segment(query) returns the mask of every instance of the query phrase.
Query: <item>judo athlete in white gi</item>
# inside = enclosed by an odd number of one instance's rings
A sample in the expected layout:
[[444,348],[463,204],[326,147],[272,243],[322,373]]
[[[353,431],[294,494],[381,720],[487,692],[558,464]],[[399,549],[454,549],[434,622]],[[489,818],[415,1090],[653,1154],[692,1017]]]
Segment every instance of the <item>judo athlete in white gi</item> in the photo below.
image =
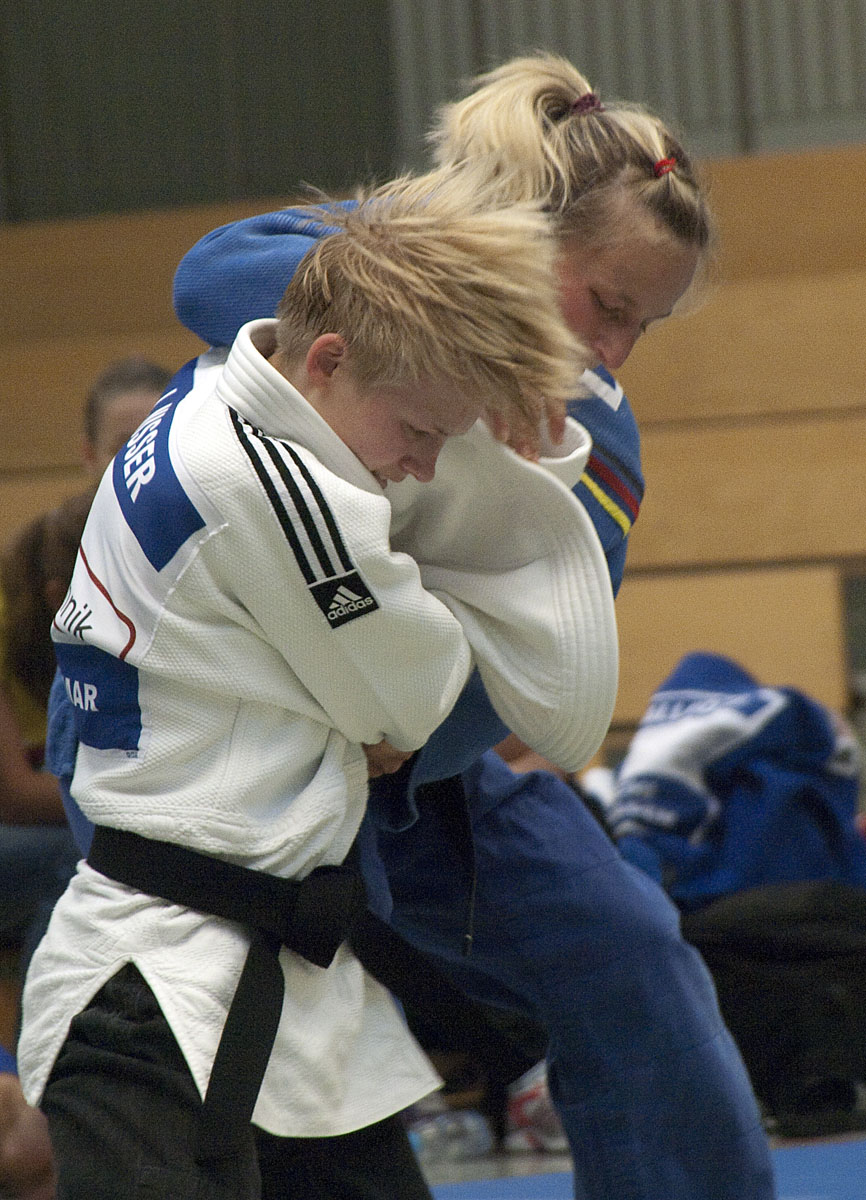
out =
[[[341,936],[322,948],[329,907],[351,908],[352,871],[340,872],[365,812],[368,745],[386,740],[401,753],[418,748],[441,723],[476,665],[503,718],[536,748],[575,768],[594,752],[610,719],[616,683],[616,639],[609,577],[598,537],[571,489],[585,467],[590,440],[573,420],[555,449],[536,442],[546,409],[563,404],[587,358],[558,313],[547,221],[528,208],[471,214],[459,178],[420,202],[399,188],[342,216],[340,232],[318,243],[292,280],[276,318],[246,324],[230,351],[213,351],[185,368],[103,477],[53,635],[81,739],[72,793],[97,830],[91,853],[59,903],[28,977],[19,1055],[24,1091],[49,1117],[62,1197],[121,1200],[125,1197],[428,1196],[396,1114],[438,1084],[387,991],[366,972]],[[428,521],[437,528],[424,566],[392,545],[392,526]],[[268,913],[288,894],[297,904],[282,927],[263,929],[242,905],[258,890]],[[226,1077],[236,1095],[241,1131],[213,1123],[226,1109]],[[510,511],[508,543],[496,547],[489,535],[503,503]],[[451,517],[457,493],[477,496],[470,521]],[[405,480],[407,491],[396,519],[384,485]],[[537,460],[521,456],[495,438],[481,418]],[[456,487],[470,471],[475,493]]]

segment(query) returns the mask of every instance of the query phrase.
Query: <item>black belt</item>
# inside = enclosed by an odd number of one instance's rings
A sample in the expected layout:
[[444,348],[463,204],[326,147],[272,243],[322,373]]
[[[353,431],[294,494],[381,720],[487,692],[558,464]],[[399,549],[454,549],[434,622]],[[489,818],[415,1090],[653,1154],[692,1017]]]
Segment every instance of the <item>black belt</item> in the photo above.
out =
[[278,1028],[284,993],[284,980],[278,957],[282,944],[320,967],[329,966],[340,944],[346,941],[367,971],[398,998],[423,1010],[430,1020],[449,1030],[454,1045],[472,1050],[491,1067],[491,1074],[504,1083],[518,1077],[535,1062],[442,974],[430,957],[414,948],[366,907],[366,896],[360,872],[354,865],[320,867],[302,881],[288,880],[226,862],[187,848],[104,826],[97,826],[87,861],[95,870],[125,885],[191,909],[235,921],[249,928],[252,940],[215,1057],[201,1116],[198,1154],[203,1160],[236,1152],[250,1122]]

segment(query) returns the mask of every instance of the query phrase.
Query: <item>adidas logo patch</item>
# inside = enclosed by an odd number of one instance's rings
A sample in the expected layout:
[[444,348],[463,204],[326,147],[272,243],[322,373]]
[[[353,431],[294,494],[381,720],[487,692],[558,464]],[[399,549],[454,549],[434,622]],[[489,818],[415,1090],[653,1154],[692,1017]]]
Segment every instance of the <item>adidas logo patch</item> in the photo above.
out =
[[323,581],[313,586],[311,590],[320,608],[333,628],[338,627],[348,621],[376,610],[379,606],[357,571],[338,578]]
[[329,620],[335,620],[349,613],[368,608],[375,603],[371,595],[363,597],[349,590],[346,586],[342,585],[337,592],[329,605],[327,615]]

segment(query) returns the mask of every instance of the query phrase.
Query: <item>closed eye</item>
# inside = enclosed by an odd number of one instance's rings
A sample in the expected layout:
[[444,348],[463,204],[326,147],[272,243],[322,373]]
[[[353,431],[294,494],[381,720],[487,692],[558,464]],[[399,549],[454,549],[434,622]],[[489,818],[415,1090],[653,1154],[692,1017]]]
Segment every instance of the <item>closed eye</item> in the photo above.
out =
[[625,311],[623,308],[606,304],[597,293],[593,292],[593,300],[599,310],[606,319],[616,323],[625,323],[628,319]]
[[429,430],[425,430],[414,426],[407,422],[404,422],[404,427],[409,434],[414,438],[435,439],[446,436]]

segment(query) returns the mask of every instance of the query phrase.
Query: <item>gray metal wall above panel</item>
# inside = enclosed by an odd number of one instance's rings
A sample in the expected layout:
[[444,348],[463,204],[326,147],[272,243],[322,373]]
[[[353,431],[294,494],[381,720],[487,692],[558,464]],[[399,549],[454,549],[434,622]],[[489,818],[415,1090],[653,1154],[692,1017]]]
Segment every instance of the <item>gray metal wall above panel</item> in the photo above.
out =
[[753,150],[866,140],[866,0],[580,0],[390,0],[393,58],[400,81],[397,142],[402,158],[419,166],[423,162],[423,139],[435,107],[456,94],[461,81],[514,55],[542,49],[559,52],[578,65],[601,95],[643,102],[683,132],[691,147],[701,156],[718,156]]

